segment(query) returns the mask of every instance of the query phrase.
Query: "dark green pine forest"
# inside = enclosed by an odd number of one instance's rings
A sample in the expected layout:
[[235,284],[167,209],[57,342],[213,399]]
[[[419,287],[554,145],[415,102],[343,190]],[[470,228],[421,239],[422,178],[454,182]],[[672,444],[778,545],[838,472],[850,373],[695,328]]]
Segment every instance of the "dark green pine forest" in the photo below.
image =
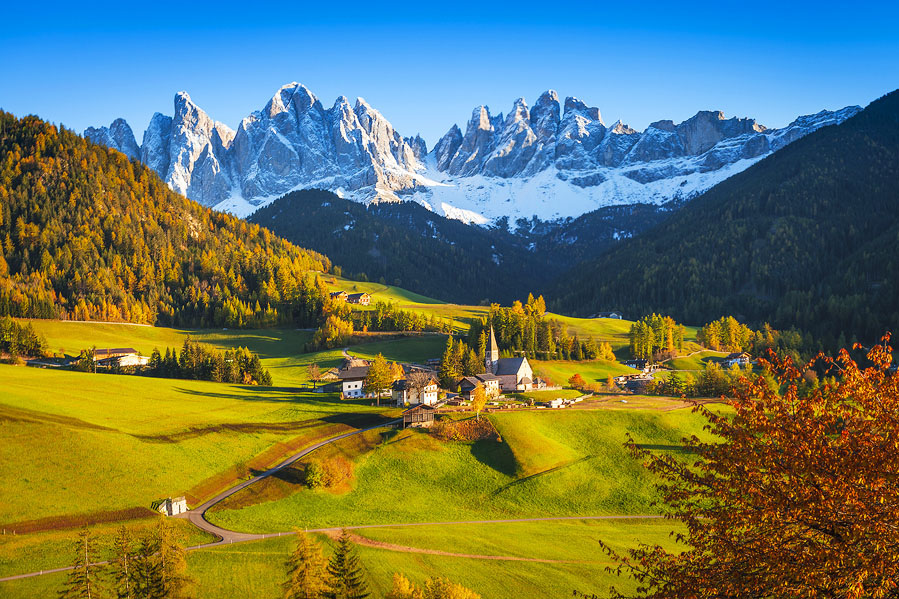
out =
[[310,272],[330,270],[330,262],[324,255],[294,246],[260,226],[211,210],[170,191],[153,171],[115,151],[89,142],[72,132],[32,117],[18,118],[0,111],[0,314],[21,317],[105,320],[188,326],[269,326],[282,323],[311,326],[320,322],[326,291]]
[[691,201],[658,226],[581,265],[544,292],[554,309],[584,315],[614,307],[633,317],[654,312],[669,314],[681,322],[705,323],[727,314],[757,325],[767,321],[777,329],[795,328],[813,334],[821,346],[832,347],[856,339],[867,344],[899,324],[899,92],[893,92],[870,104],[865,110],[838,126],[826,127],[792,144]]

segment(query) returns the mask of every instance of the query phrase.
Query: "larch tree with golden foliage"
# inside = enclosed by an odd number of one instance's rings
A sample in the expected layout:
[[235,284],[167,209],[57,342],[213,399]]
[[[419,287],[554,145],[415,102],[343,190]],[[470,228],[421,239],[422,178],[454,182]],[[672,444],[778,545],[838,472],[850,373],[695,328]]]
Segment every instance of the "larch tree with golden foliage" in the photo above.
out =
[[479,420],[481,411],[485,408],[487,401],[487,394],[483,384],[478,383],[473,392],[472,397],[472,407],[476,414],[476,419]]
[[[618,562],[617,572],[637,580],[638,588],[634,595],[612,591],[612,597],[681,598],[899,598],[899,376],[890,369],[889,336],[867,353],[869,365],[861,369],[844,349],[835,360],[820,355],[810,364],[799,367],[789,358],[781,359],[771,355],[761,362],[777,383],[762,376],[742,380],[734,390],[733,412],[717,412],[698,405],[695,410],[707,420],[714,440],[685,439],[689,460],[649,452],[630,441],[630,447],[661,480],[659,490],[672,518],[684,524],[686,531],[676,536],[683,545],[682,553],[647,544],[621,555],[603,546]],[[810,389],[803,385],[803,375],[815,363],[837,377],[835,381]]]

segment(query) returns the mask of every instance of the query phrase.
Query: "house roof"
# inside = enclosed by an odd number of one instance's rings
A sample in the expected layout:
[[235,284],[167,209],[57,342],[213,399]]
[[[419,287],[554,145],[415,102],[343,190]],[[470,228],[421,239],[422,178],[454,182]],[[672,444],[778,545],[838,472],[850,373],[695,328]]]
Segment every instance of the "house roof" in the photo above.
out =
[[732,359],[736,359],[744,357],[748,358],[749,354],[746,352],[738,352],[736,353],[732,353],[728,355],[725,359],[728,360]]
[[469,386],[472,388],[478,387],[476,386],[482,383],[476,376],[465,376],[460,381],[460,386]]
[[369,294],[364,292],[362,292],[358,293],[348,294],[347,298],[354,298],[354,299],[363,297],[364,296],[369,296]]
[[357,367],[352,367],[339,371],[337,375],[339,379],[344,380],[364,379],[367,375],[369,370],[369,366],[355,366]]
[[517,374],[522,366],[526,361],[526,357],[517,357],[513,358],[502,358],[497,361],[495,369],[495,374],[499,376]]
[[475,378],[485,382],[490,381],[499,380],[497,376],[491,373],[484,373],[476,375],[475,374]]
[[436,411],[436,407],[426,404],[419,404],[415,406],[408,409],[403,412],[404,415],[415,411],[424,411],[422,410]]
[[95,349],[94,354],[95,358],[117,356],[131,354],[136,354],[139,352],[133,348],[108,348],[106,349]]
[[519,382],[522,384],[531,384],[534,382],[528,377],[523,377]]

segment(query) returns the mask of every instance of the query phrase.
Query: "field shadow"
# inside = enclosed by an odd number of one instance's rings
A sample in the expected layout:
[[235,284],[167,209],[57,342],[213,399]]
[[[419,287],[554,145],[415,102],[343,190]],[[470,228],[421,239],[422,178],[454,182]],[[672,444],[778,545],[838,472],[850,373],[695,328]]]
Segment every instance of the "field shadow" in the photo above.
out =
[[492,468],[498,472],[510,477],[515,475],[517,468],[517,462],[510,448],[507,443],[490,439],[474,441],[471,446],[471,454],[481,463]]
[[[304,469],[296,464],[278,470],[278,471],[270,475],[271,478],[276,479],[294,486],[303,486],[306,484],[305,477],[305,473]],[[265,473],[268,470],[250,469],[249,473],[253,476],[258,476]]]
[[597,457],[596,455],[588,455],[581,458],[526,476],[522,477],[503,486],[493,492],[493,495],[496,496],[509,489],[546,475],[553,473]]
[[697,452],[691,448],[686,448],[680,445],[652,444],[636,444],[637,448],[653,451],[669,451],[679,453],[692,454]]
[[314,402],[319,404],[370,407],[371,400],[347,399],[341,400],[336,393],[316,393],[309,390],[293,387],[265,387],[245,385],[232,385],[228,388],[236,389],[236,392],[204,391],[180,387],[175,387],[174,391],[188,395],[213,398],[246,401],[257,401],[281,403],[305,403]]

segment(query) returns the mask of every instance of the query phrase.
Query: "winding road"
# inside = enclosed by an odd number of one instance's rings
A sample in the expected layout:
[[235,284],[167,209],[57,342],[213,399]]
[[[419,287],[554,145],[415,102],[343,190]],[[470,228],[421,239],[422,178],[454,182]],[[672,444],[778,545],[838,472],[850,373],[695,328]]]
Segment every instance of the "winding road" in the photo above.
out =
[[[194,509],[174,517],[186,519],[200,529],[215,536],[217,540],[212,542],[188,547],[188,551],[232,544],[291,535],[295,532],[284,532],[260,534],[244,533],[224,529],[208,521],[205,516],[208,510],[225,499],[263,479],[273,475],[320,448],[345,438],[395,424],[400,420],[393,420],[377,425],[345,433],[314,444],[295,454],[273,467],[220,493]],[[568,516],[483,520],[353,525],[310,529],[305,532],[333,534],[343,530],[361,530],[375,528],[470,525],[484,525],[512,523],[583,520],[661,519],[665,517],[660,515],[607,515],[603,516]],[[388,544],[380,544],[382,548],[395,551],[423,553],[460,557],[473,557],[495,560],[555,562],[559,560],[545,560],[512,556],[487,556],[460,554]],[[0,582],[11,581],[72,570],[73,566],[68,566],[0,578]],[[104,565],[109,562],[96,562],[94,565]]]

